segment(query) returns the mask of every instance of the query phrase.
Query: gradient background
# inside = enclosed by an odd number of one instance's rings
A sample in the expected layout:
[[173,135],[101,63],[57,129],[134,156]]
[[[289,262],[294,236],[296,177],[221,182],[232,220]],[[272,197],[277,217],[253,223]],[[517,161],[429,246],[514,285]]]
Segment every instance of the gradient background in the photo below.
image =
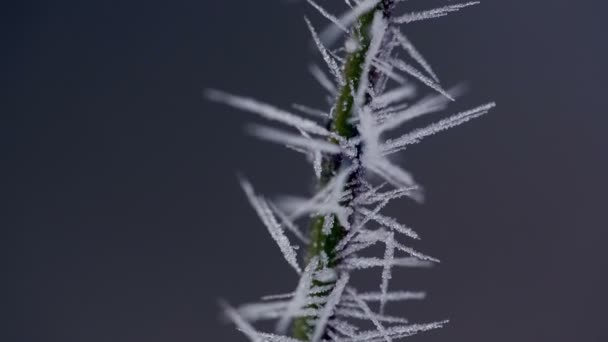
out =
[[[18,1],[2,8],[1,174],[2,211],[1,224],[3,291],[0,341],[66,342],[244,341],[240,334],[218,320],[217,297],[225,297],[235,304],[295,287],[296,279],[242,195],[235,178],[242,171],[264,194],[301,193],[310,188],[311,172],[303,159],[282,148],[247,137],[241,128],[256,117],[204,101],[200,91],[209,86],[252,95],[286,107],[292,101],[322,106],[324,96],[305,69],[314,56],[302,18],[303,13],[324,22],[301,2],[180,0],[178,1]],[[482,119],[431,138],[404,153],[404,163],[426,187],[429,201],[422,206],[402,201],[389,210],[424,236],[414,247],[445,260],[437,269],[397,272],[391,288],[428,289],[428,301],[392,307],[416,321],[451,318],[448,328],[413,338],[417,341],[608,341],[608,273],[606,209],[608,163],[606,127],[608,6],[605,1],[576,0],[486,1],[483,5],[435,22],[412,24],[406,30],[448,86],[468,80],[472,91],[456,109],[494,99],[500,107]],[[438,1],[411,1],[412,9],[445,3]],[[370,286],[376,287],[377,274],[368,274]]]

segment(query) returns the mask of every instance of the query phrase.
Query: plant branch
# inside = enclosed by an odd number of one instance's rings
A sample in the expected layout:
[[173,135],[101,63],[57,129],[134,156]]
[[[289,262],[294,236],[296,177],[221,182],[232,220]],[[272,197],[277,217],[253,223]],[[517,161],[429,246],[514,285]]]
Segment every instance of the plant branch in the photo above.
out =
[[[356,95],[352,92],[358,88],[362,78],[367,76],[372,87],[378,74],[374,68],[370,69],[368,75],[363,75],[364,66],[371,42],[370,29],[376,13],[380,11],[385,18],[389,18],[394,0],[382,0],[375,9],[362,15],[358,20],[352,31],[352,39],[357,42],[358,48],[348,56],[343,68],[343,74],[345,82],[337,96],[334,111],[334,118],[329,124],[331,131],[346,139],[351,139],[358,135],[357,128],[350,122]],[[336,247],[346,234],[345,228],[334,218],[334,223],[328,235],[322,230],[326,219],[322,216],[317,216],[312,219],[310,231],[310,243],[307,257],[307,261],[315,257],[327,257],[328,267],[334,267],[340,262],[336,258],[335,251]],[[323,161],[322,171],[319,186],[324,186],[333,178],[343,165],[344,161],[340,155],[326,157]],[[310,317],[300,317],[294,321],[293,337],[303,340],[309,340],[313,325]],[[350,174],[348,185],[344,190],[356,192],[360,170]],[[332,283],[313,281],[314,286],[333,285]],[[345,207],[352,207],[351,199],[340,204]],[[330,291],[326,293],[320,293],[319,296],[327,295]],[[360,155],[360,146],[356,154]],[[331,142],[338,143],[333,138]]]

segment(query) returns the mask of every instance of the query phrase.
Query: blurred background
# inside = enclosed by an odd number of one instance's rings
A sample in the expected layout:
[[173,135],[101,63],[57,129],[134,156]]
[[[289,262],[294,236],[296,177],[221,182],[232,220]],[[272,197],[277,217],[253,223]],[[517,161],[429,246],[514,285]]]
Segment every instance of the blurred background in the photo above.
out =
[[[218,297],[236,304],[294,288],[298,281],[240,191],[235,175],[244,174],[266,195],[305,193],[311,189],[312,172],[303,158],[280,147],[247,137],[242,128],[257,117],[205,101],[201,90],[212,87],[249,95],[285,107],[294,102],[324,106],[324,94],[306,71],[310,62],[319,59],[311,47],[302,15],[309,15],[319,28],[326,22],[302,1],[113,1],[20,1],[3,5],[0,112],[2,214],[0,224],[3,297],[0,341],[90,342],[245,341],[242,335],[219,320]],[[606,201],[608,167],[607,94],[606,2],[586,0],[485,1],[480,5],[438,20],[406,25],[404,29],[434,67],[447,87],[465,80],[471,89],[454,111],[493,100],[500,106],[487,116],[428,139],[404,153],[402,162],[426,188],[427,203],[419,205],[405,201],[393,204],[388,211],[419,231],[424,239],[413,246],[444,261],[436,268],[420,271],[396,271],[391,289],[429,290],[427,301],[389,307],[416,322],[450,318],[447,328],[412,338],[417,341],[608,341],[608,320],[606,315],[608,276]],[[449,2],[432,0],[402,3],[402,11],[440,6]],[[376,288],[379,275],[368,273],[362,288]],[[338,14],[341,1],[318,1]]]

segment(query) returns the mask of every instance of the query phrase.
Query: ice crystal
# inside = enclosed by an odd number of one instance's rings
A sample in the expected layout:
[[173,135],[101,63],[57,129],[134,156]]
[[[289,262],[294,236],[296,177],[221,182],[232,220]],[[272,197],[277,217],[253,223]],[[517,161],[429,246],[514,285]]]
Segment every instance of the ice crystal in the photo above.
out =
[[[273,202],[256,193],[248,181],[241,179],[241,185],[251,205],[277,245],[287,263],[298,273],[300,278],[292,292],[263,296],[259,302],[244,304],[236,308],[223,304],[225,314],[249,340],[259,342],[337,341],[342,342],[389,342],[441,327],[448,321],[411,325],[407,319],[384,314],[385,308],[391,302],[425,299],[426,293],[417,291],[395,291],[392,282],[395,268],[432,266],[440,260],[415,250],[404,241],[420,240],[420,235],[409,226],[380,212],[393,200],[405,197],[421,202],[424,194],[413,176],[389,157],[429,136],[486,114],[496,105],[492,102],[456,114],[392,138],[384,137],[416,118],[444,111],[463,92],[460,87],[444,88],[432,67],[397,25],[441,17],[477,3],[469,2],[418,12],[410,12],[392,17],[388,14],[400,0],[345,0],[346,13],[336,17],[313,0],[306,1],[330,23],[319,35],[307,17],[305,23],[328,71],[312,64],[308,70],[334,101],[334,107],[319,109],[295,103],[293,109],[307,117],[249,98],[212,90],[205,92],[208,98],[257,115],[268,120],[287,126],[290,130],[257,125],[249,127],[250,133],[259,138],[283,145],[306,155],[319,182],[319,189],[310,197],[285,196]],[[350,282],[352,272],[372,268],[381,269],[380,282],[375,291],[359,292]],[[353,128],[353,135],[343,134],[334,126],[344,111],[348,110],[346,123]],[[275,320],[275,331],[260,332],[251,324],[261,320]],[[309,234],[300,229],[298,221],[312,218],[318,227]],[[296,338],[288,336],[289,327],[298,319],[305,329]],[[346,67],[354,58],[359,60],[360,77],[352,77]],[[368,321],[374,330],[366,330],[356,325],[356,321]],[[336,229],[342,232],[329,248],[324,242],[336,237]],[[374,249],[383,246],[381,255],[363,254]],[[331,47],[341,36],[344,43],[343,47]],[[365,28],[359,19],[369,14]],[[303,258],[297,252],[306,250],[310,253]],[[292,235],[300,245],[291,244]],[[419,93],[434,92],[418,98]]]

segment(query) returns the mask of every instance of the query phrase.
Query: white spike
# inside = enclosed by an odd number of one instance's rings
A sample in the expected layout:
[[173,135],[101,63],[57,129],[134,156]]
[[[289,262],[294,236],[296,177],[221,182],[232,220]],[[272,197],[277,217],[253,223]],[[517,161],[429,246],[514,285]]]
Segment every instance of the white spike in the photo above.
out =
[[[375,267],[384,267],[385,263],[383,259],[372,257],[367,258],[365,257],[361,257],[359,258],[349,258],[345,260],[343,266],[348,269],[365,269]],[[429,261],[423,261],[418,258],[412,257],[407,257],[405,258],[394,258],[391,262],[391,266],[406,267],[428,267],[432,265]]]
[[310,31],[314,41],[323,58],[325,62],[336,79],[337,83],[341,86],[345,84],[344,79],[342,75],[342,71],[321,41],[316,32],[316,31],[310,21],[305,17],[305,21]]
[[207,90],[206,94],[208,98],[214,101],[221,102],[234,107],[257,114],[267,119],[280,122],[310,133],[325,136],[331,136],[330,132],[313,121],[302,118],[296,115],[250,98],[242,97],[215,90]]
[[[395,128],[410,120],[428,114],[434,113],[442,110],[446,108],[449,102],[449,100],[442,95],[434,95],[425,97],[406,109],[395,113],[378,126],[378,131],[384,132]],[[451,90],[452,94],[456,95],[460,93],[459,87]]]
[[263,342],[302,342],[301,340],[285,336],[281,336],[273,334],[267,333],[260,333],[259,336],[263,337]]
[[293,104],[292,107],[297,110],[305,114],[325,119],[327,119],[331,118],[331,117],[330,113],[325,112],[325,111],[309,107],[304,105],[298,104]]
[[285,312],[281,318],[277,323],[276,328],[276,332],[280,334],[286,334],[290,321],[300,309],[304,307],[310,289],[312,285],[313,278],[313,274],[318,266],[318,258],[313,256],[301,276],[298,285],[291,300],[287,306]]
[[269,232],[279,247],[286,261],[299,273],[301,273],[301,269],[298,264],[297,259],[297,253],[285,235],[281,225],[278,223],[266,201],[261,197],[256,195],[252,186],[248,181],[241,179],[241,185],[246,194],[248,199],[260,218],[266,226]]
[[355,326],[346,321],[338,319],[335,319],[331,321],[330,320],[329,325],[337,331],[346,336],[350,337],[355,336],[358,330],[359,329]]
[[394,252],[395,248],[394,233],[390,232],[385,241],[386,247],[384,255],[384,262],[383,269],[381,277],[382,278],[381,287],[380,285],[382,295],[380,301],[380,313],[383,314],[385,306],[387,299],[386,299],[388,291],[389,282],[392,277],[392,273],[391,270],[394,263]]
[[329,319],[332,316],[335,309],[341,298],[343,292],[349,280],[349,276],[347,273],[343,273],[340,277],[336,284],[334,288],[327,298],[327,302],[323,308],[318,319],[317,319],[314,330],[312,335],[311,342],[319,342],[322,336]]
[[339,146],[333,143],[323,140],[315,139],[289,133],[268,127],[256,125],[251,125],[249,129],[251,134],[262,139],[286,145],[297,148],[301,148],[313,152],[318,152],[330,154],[338,154],[342,151]]
[[330,94],[336,94],[337,91],[335,86],[333,83],[325,73],[315,64],[314,64],[309,67],[309,71],[322,87],[326,89]]
[[223,308],[225,315],[236,325],[238,330],[239,330],[248,337],[250,341],[255,342],[260,342],[264,341],[260,337],[258,333],[238,312],[227,303],[223,302],[221,304]]
[[389,292],[385,294],[378,292],[360,293],[358,294],[359,298],[367,302],[370,301],[380,301],[383,295],[386,301],[393,301],[412,300],[412,299],[416,300],[420,300],[425,298],[425,294],[426,293],[422,292],[395,291],[397,292]]
[[[365,58],[361,73],[363,75],[368,75],[370,68],[380,49],[381,44],[387,28],[387,23],[384,19],[382,13],[376,13],[372,22],[370,32],[370,43]],[[362,108],[365,101],[365,95],[370,93],[369,84],[369,77],[360,77],[359,83],[356,95],[354,99],[356,108]]]
[[307,0],[308,3],[312,6],[322,15],[329,20],[338,28],[346,33],[350,32],[349,31],[340,21],[340,20],[333,15],[328,12],[318,4],[311,0]]
[[404,148],[405,146],[417,143],[425,137],[447,129],[464,123],[487,113],[491,109],[497,105],[492,102],[457,114],[421,129],[416,130],[401,137],[393,140],[388,140],[383,147],[384,153],[387,154],[394,153]]
[[436,329],[443,327],[449,321],[444,321],[422,324],[417,324],[397,326],[387,328],[382,332],[375,330],[366,331],[358,333],[356,336],[343,339],[339,342],[366,342],[382,338],[386,335],[396,338],[410,336],[420,332]]
[[358,211],[365,215],[372,215],[372,219],[382,225],[414,239],[420,239],[419,235],[414,231],[410,228],[404,225],[399,223],[396,219],[379,214],[372,214],[370,210],[366,208],[359,208]]
[[302,243],[308,244],[310,241],[301,231],[287,216],[283,211],[279,209],[277,205],[270,201],[269,204],[274,213],[278,216],[281,221],[283,226],[288,230],[294,234]]
[[393,32],[394,35],[401,46],[427,73],[432,77],[434,81],[438,83],[440,82],[438,77],[435,73],[430,65],[422,55],[411,42],[406,36],[397,29],[394,29]]
[[358,296],[354,289],[348,288],[347,291],[348,293],[355,301],[376,327],[379,336],[383,337],[386,342],[391,342],[392,340],[384,327],[373,314],[371,310],[367,304],[362,300]]
[[439,85],[431,79],[424,75],[414,67],[400,60],[392,60],[392,65],[399,70],[405,72],[441,94],[453,101],[456,101],[452,96]]
[[480,3],[479,1],[470,2],[464,3],[445,6],[443,7],[425,11],[409,13],[393,19],[393,22],[398,24],[409,23],[413,22],[441,17],[469,6],[476,5]]
[[416,184],[414,180],[412,175],[408,172],[391,163],[385,158],[368,158],[364,164],[366,168],[375,173],[386,181],[392,184],[397,187],[409,186],[413,186]]
[[371,105],[376,109],[379,109],[409,98],[415,94],[415,87],[409,84],[403,86],[390,91],[383,94],[375,98]]
[[[268,300],[287,299],[291,298],[295,295],[294,294],[293,292],[289,293],[279,294],[263,296],[261,300]],[[309,290],[309,294],[312,295],[324,293],[329,291],[334,287],[331,285],[325,285],[321,286],[316,286],[313,288]]]
[[[397,317],[379,314],[373,313],[366,314],[366,313],[359,310],[355,310],[351,308],[340,308],[336,310],[336,314],[342,317],[349,318],[359,319],[364,320],[369,320],[373,318],[379,322],[392,323],[408,323],[407,319],[401,317]],[[355,304],[358,309],[360,307],[356,304]]]
[[[357,6],[351,9],[345,13],[339,18],[340,26],[345,27],[349,27],[363,14],[373,9],[381,0],[365,0],[360,2]],[[343,32],[341,28],[335,25],[331,25],[322,32],[321,37],[323,41],[330,45],[334,43],[340,35]]]

